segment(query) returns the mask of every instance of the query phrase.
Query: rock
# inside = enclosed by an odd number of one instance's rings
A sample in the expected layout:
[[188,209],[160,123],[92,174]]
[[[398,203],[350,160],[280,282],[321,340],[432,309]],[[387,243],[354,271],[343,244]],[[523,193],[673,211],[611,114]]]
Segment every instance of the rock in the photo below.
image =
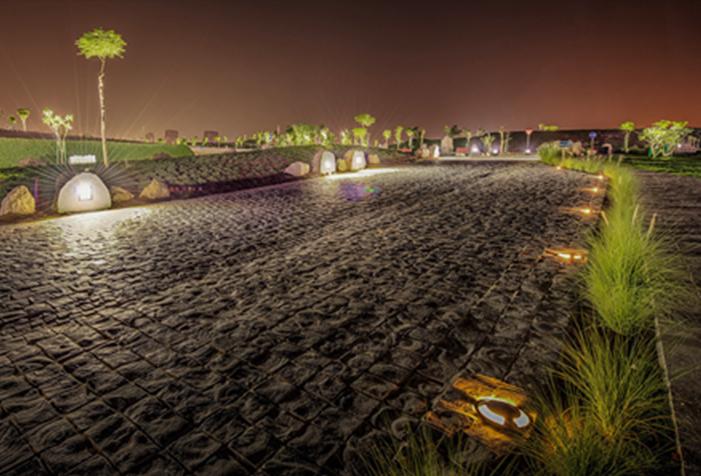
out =
[[371,165],[375,166],[376,165],[380,165],[381,162],[378,154],[369,154],[368,159],[368,164]]
[[110,191],[99,176],[92,173],[84,172],[76,175],[66,182],[60,190],[57,202],[57,211],[60,213],[69,213],[100,210],[110,208],[112,203]]
[[423,159],[427,159],[431,158],[431,151],[428,146],[423,145],[417,150],[417,154],[419,158]]
[[120,203],[127,202],[133,199],[134,195],[126,189],[118,186],[114,186],[110,189],[112,197],[112,201],[115,203]]
[[338,172],[347,172],[349,169],[348,165],[348,161],[345,159],[341,159],[339,158],[336,163],[336,167]]
[[345,152],[343,157],[347,162],[349,164],[351,163],[354,151],[352,149]]
[[0,206],[0,216],[13,215],[18,215],[22,216],[27,215],[31,215],[35,213],[35,200],[29,189],[25,186],[19,186],[12,189],[3,199]]
[[303,163],[305,162],[294,162],[287,167],[283,172],[287,174],[296,177],[302,177],[308,175],[310,172],[310,168],[309,164]]
[[138,198],[149,200],[155,200],[166,199],[170,197],[170,191],[167,185],[159,180],[154,178],[143,190],[140,194]]

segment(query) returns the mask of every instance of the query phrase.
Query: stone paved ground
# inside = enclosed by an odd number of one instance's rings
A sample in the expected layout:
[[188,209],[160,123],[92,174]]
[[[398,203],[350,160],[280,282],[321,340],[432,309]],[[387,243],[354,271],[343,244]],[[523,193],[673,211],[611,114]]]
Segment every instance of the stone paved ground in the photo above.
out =
[[683,258],[689,274],[695,300],[690,300],[691,305],[682,323],[664,323],[664,351],[669,372],[672,379],[672,394],[686,468],[688,475],[701,474],[701,380],[701,370],[699,366],[699,352],[701,342],[701,180],[694,178],[655,173],[640,173],[647,206],[657,214],[657,227],[674,245]]
[[558,206],[582,203],[590,177],[534,164],[484,163],[400,168],[388,173],[345,180],[316,179],[264,189],[146,207],[97,213],[0,228],[0,474],[340,474],[354,460],[354,449],[377,434],[402,434],[454,377],[478,371],[524,385],[557,355],[557,341],[568,321],[566,276],[557,265],[541,258],[544,247],[578,241],[583,231],[579,219],[558,212]]

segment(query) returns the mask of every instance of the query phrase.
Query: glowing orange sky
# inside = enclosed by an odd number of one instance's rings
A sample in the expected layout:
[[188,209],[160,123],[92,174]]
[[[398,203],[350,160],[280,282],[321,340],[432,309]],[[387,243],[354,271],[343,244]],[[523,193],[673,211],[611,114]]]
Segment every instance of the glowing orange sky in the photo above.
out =
[[41,129],[38,111],[44,107],[75,114],[79,132],[97,132],[96,64],[77,57],[73,41],[83,32],[98,26],[117,29],[128,43],[126,57],[107,66],[108,135],[140,137],[151,130],[160,136],[166,128],[178,129],[182,134],[199,135],[207,128],[232,136],[295,122],[324,123],[334,128],[351,126],[353,114],[368,111],[379,117],[375,131],[398,124],[423,126],[435,134],[446,124],[488,128],[505,127],[519,129],[545,122],[567,127],[612,127],[629,118],[643,125],[659,118],[683,119],[701,127],[701,27],[701,1],[642,2],[638,1],[581,1],[457,2],[452,6],[442,2],[363,2],[170,0],[73,1],[53,0],[0,1],[0,66],[2,73],[0,92],[1,127],[6,127],[8,111],[25,106],[35,110],[29,126]]

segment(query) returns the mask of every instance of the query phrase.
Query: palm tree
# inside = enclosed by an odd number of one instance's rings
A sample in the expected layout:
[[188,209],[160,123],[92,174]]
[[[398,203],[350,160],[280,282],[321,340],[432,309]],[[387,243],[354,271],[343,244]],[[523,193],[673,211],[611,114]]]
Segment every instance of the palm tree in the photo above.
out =
[[466,140],[466,144],[465,146],[468,150],[468,155],[471,155],[471,147],[470,143],[472,138],[473,132],[469,129],[463,129],[462,134],[464,136]]
[[18,108],[17,110],[17,114],[22,123],[24,133],[25,132],[27,131],[27,127],[26,123],[30,115],[30,109],[26,108]]
[[384,146],[387,150],[389,147],[389,141],[392,135],[392,131],[389,129],[385,129],[382,134],[382,135],[385,140],[385,144]]
[[376,118],[371,115],[367,113],[363,113],[355,116],[354,119],[361,127],[367,129],[363,135],[365,139],[365,145],[369,146],[370,137],[369,128],[376,122]]
[[406,134],[409,144],[409,148],[412,149],[413,149],[413,138],[415,134],[415,129],[413,128],[407,128],[406,130]]
[[635,131],[636,127],[635,123],[632,121],[627,121],[622,123],[619,127],[624,133],[624,149],[625,153],[629,153],[629,142],[631,134]]
[[486,155],[490,156],[492,152],[491,148],[494,141],[494,137],[490,134],[486,134],[481,137],[481,141],[484,147]]
[[399,149],[402,141],[402,134],[404,130],[404,126],[398,125],[395,129],[395,138],[397,149]]
[[95,30],[84,34],[75,42],[80,54],[87,59],[96,58],[100,61],[100,67],[98,77],[98,87],[100,110],[100,127],[103,157],[103,162],[105,166],[109,165],[108,153],[106,137],[106,112],[104,94],[105,85],[104,84],[106,60],[116,58],[122,58],[125,51],[126,43],[119,34],[111,30],[107,31],[97,27]]

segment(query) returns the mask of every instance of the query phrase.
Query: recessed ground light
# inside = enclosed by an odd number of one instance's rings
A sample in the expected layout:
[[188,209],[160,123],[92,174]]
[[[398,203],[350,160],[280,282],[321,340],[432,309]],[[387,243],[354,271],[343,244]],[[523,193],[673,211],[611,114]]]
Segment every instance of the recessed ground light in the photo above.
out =
[[530,425],[530,419],[526,413],[513,403],[504,399],[488,397],[478,400],[476,406],[477,410],[484,420],[488,423],[504,429],[522,429]]
[[464,433],[480,441],[497,453],[507,452],[514,443],[529,436],[537,416],[535,412],[529,409],[528,398],[521,389],[492,377],[478,374],[470,378],[456,378],[452,384],[452,390],[436,403],[433,411],[427,412],[424,419],[432,426],[450,437],[457,433]]
[[591,207],[560,207],[561,212],[570,214],[579,215],[585,217],[589,217],[593,216],[594,212]]
[[582,264],[586,263],[588,253],[585,249],[562,248],[550,248],[545,250],[545,255],[555,259],[564,264]]

